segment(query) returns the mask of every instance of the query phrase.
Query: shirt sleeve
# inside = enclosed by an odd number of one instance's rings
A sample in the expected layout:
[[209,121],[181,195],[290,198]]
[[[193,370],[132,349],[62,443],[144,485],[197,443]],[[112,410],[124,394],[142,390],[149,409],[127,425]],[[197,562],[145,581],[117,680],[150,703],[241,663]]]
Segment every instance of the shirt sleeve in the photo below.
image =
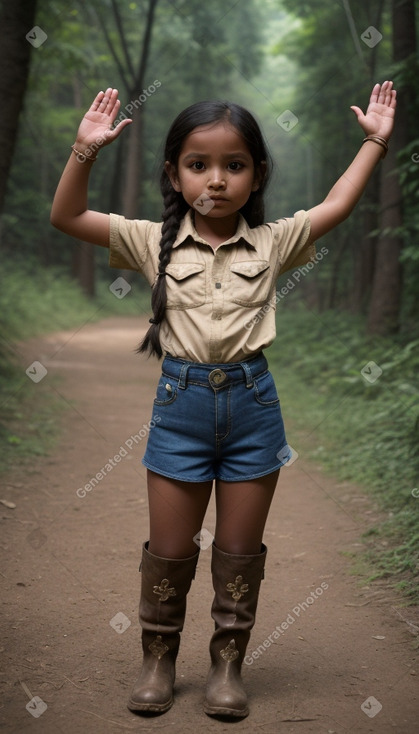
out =
[[161,224],[145,220],[131,220],[116,214],[110,214],[110,224],[109,265],[113,268],[134,270],[146,274],[147,266],[150,260],[150,247],[152,251],[155,241],[159,242],[161,231]]
[[278,248],[278,275],[279,275],[291,269],[299,267],[315,259],[316,251],[314,244],[307,244],[310,232],[310,220],[307,211],[300,210],[295,213],[294,217],[281,219],[269,225],[271,228],[274,236],[275,244]]

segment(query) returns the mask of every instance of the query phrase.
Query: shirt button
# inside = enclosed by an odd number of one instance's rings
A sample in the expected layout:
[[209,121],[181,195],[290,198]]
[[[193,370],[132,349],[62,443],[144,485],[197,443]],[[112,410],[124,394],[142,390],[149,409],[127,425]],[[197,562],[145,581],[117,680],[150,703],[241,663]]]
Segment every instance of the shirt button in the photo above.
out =
[[222,285],[220,282],[216,282],[215,285],[216,288],[219,289],[223,286]]

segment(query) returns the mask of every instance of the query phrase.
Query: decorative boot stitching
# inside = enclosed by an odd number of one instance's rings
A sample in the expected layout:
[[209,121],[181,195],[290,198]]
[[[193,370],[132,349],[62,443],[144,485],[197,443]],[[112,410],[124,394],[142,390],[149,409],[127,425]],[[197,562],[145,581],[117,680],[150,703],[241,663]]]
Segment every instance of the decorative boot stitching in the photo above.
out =
[[236,647],[234,638],[232,639],[225,648],[220,651],[220,657],[227,662],[232,662],[239,657],[239,652]]
[[239,601],[249,589],[249,584],[243,583],[243,577],[240,575],[238,575],[233,583],[228,583],[226,588],[232,595],[233,600]]
[[160,601],[162,602],[166,601],[171,597],[176,596],[176,591],[174,587],[169,587],[169,583],[170,583],[168,579],[162,579],[162,580],[159,586],[154,586],[152,592],[160,596]]
[[161,635],[158,635],[154,641],[148,646],[148,648],[156,658],[161,659],[165,653],[170,649],[165,643],[163,643]]

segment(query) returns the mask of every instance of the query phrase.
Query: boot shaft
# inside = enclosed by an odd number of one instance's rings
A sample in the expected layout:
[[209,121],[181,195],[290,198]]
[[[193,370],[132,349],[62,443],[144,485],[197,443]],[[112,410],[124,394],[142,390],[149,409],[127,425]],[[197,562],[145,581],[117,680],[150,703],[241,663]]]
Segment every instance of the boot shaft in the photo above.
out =
[[263,544],[261,553],[256,555],[234,555],[225,553],[213,545],[212,568],[212,575],[215,594],[212,606],[211,613],[215,623],[215,630],[210,643],[210,650],[212,659],[219,657],[227,661],[233,661],[237,659],[242,662],[249,639],[251,630],[254,626],[261,581],[263,577],[267,551]]
[[143,547],[142,561],[140,568],[142,574],[139,610],[139,619],[144,633],[164,635],[178,635],[183,629],[186,608],[186,598],[195,574],[199,553],[187,559],[167,559],[156,556],[148,551],[147,542]]

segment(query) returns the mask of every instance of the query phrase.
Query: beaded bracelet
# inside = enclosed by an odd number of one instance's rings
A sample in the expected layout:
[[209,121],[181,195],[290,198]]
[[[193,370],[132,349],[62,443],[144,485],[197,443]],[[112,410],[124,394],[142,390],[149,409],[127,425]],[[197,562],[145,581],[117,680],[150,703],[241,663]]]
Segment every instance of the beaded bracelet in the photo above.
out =
[[89,156],[88,156],[84,153],[82,153],[76,149],[74,145],[70,146],[72,151],[74,152],[76,156],[78,161],[83,163],[87,161],[94,162],[97,160],[97,156],[93,158]]
[[382,147],[383,148],[383,152],[381,157],[383,158],[387,155],[388,149],[388,144],[386,140],[382,137],[377,135],[368,135],[367,138],[366,136],[362,142],[363,145],[366,141],[372,141],[376,143]]

